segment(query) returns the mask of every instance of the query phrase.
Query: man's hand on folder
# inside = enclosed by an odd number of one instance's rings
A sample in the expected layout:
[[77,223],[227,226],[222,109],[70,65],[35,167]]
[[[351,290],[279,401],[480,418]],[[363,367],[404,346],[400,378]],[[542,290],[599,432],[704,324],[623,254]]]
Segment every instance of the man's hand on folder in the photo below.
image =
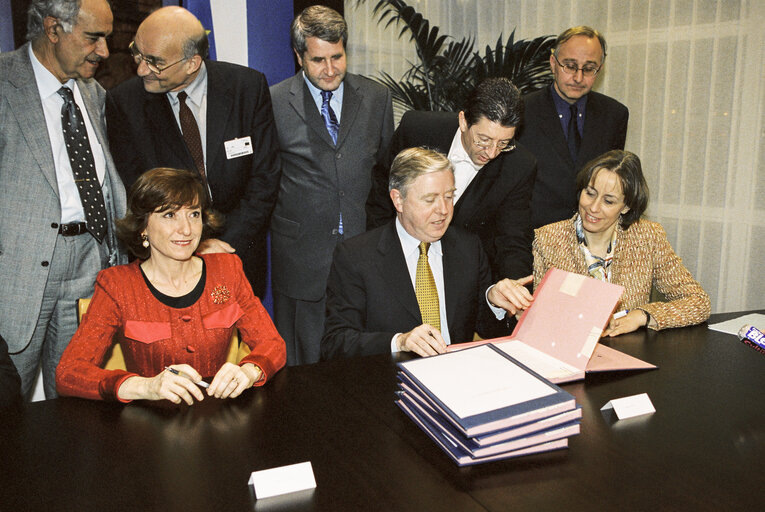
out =
[[434,327],[427,324],[423,324],[410,331],[399,335],[396,341],[399,351],[409,351],[414,352],[422,356],[427,356],[446,353],[446,344],[439,330]]
[[489,291],[487,297],[491,304],[497,307],[504,309],[513,315],[530,307],[533,297],[525,286],[533,281],[533,274],[517,280],[507,279],[503,279],[494,285]]

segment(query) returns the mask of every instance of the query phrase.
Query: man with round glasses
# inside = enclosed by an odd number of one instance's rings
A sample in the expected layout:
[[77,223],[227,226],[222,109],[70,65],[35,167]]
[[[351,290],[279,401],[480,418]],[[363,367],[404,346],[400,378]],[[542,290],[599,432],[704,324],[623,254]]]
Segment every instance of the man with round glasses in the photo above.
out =
[[119,172],[128,189],[143,172],[156,167],[182,168],[197,172],[209,193],[214,208],[226,215],[226,225],[219,237],[207,239],[200,245],[199,252],[233,252],[242,259],[245,272],[257,296],[262,297],[265,290],[266,266],[266,232],[277,191],[280,173],[277,141],[268,85],[263,74],[247,67],[207,59],[208,41],[204,27],[192,13],[180,7],[168,6],[153,12],[141,23],[129,48],[137,67],[137,76],[112,89],[108,95],[106,111],[110,147]]
[[[531,256],[530,201],[536,169],[536,161],[531,153],[514,139],[523,115],[523,104],[518,90],[507,78],[490,78],[478,85],[468,98],[464,107],[459,113],[411,111],[404,114],[391,142],[389,163],[404,148],[424,146],[446,154],[454,169],[455,185],[453,223],[478,235],[488,256],[495,280],[506,278],[517,279],[528,275],[531,268]],[[389,198],[387,176],[376,176],[367,206],[367,229],[383,225],[395,215]]]
[[606,39],[595,29],[586,26],[571,27],[557,37],[550,59],[553,81],[550,86],[525,95],[523,99],[525,106],[525,122],[518,139],[537,157],[538,169],[531,204],[532,228],[569,218],[576,208],[575,175],[586,162],[610,150],[624,148],[629,114],[627,108],[616,100],[591,90],[596,79],[602,72],[606,54]]

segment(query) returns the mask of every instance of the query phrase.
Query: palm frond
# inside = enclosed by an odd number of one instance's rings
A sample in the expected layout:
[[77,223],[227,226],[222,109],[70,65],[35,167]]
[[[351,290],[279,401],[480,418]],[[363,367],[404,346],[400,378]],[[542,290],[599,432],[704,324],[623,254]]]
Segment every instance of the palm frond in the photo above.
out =
[[439,53],[447,36],[439,34],[439,27],[435,26],[431,28],[430,23],[423,15],[401,0],[379,0],[372,12],[379,17],[380,22],[386,22],[385,27],[395,23],[403,25],[398,37],[402,38],[408,31],[410,40],[414,41],[418,55],[425,65],[429,66]]
[[[409,40],[414,42],[419,63],[412,63],[399,81],[384,72],[376,80],[390,89],[394,102],[400,106],[411,109],[456,111],[464,105],[464,101],[477,84],[489,77],[508,77],[524,94],[547,85],[553,79],[549,67],[549,56],[555,40],[554,36],[541,36],[530,40],[520,39],[516,41],[514,29],[505,44],[501,33],[493,48],[487,45],[482,55],[474,49],[476,39],[472,36],[457,41],[446,35],[439,34],[439,26],[432,26],[427,18],[403,0],[378,0],[372,12],[385,26],[400,25],[399,38],[409,35]],[[367,0],[356,0],[356,5],[363,4]]]
[[391,92],[393,102],[401,106],[406,110],[430,110],[429,94],[423,84],[414,82],[404,79],[398,81],[394,79],[387,73],[381,71],[381,77],[372,79],[387,87]]
[[522,40],[514,41],[514,30],[506,44],[502,43],[503,36],[501,34],[493,50],[490,46],[486,47],[482,62],[476,69],[477,82],[490,77],[509,77],[523,94],[547,85],[552,79],[549,64],[549,56],[555,40],[554,36],[542,36],[529,40]]

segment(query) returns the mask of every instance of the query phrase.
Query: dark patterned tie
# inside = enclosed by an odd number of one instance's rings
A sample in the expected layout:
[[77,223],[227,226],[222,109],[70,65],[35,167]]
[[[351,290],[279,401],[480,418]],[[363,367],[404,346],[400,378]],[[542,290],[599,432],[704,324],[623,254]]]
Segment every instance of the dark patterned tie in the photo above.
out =
[[576,105],[570,105],[570,117],[568,129],[567,139],[570,153],[574,162],[576,162],[581,142],[581,137],[578,128],[578,113]]
[[72,91],[68,87],[63,87],[57,91],[64,101],[61,112],[62,129],[75,183],[77,187],[85,216],[86,225],[88,230],[97,241],[101,243],[107,231],[107,216],[103,194],[98,178],[86,128],[82,114],[74,100]]
[[333,93],[330,91],[321,91],[322,101],[321,113],[325,123],[325,125],[332,139],[334,144],[337,144],[337,137],[339,129],[339,124],[335,114],[329,103]]
[[417,264],[416,270],[415,291],[423,322],[440,330],[440,315],[439,300],[436,285],[428,259],[427,254],[430,244],[422,241],[419,246],[420,254]]
[[196,167],[206,188],[206,177],[202,144],[198,126],[192,112],[185,101],[188,96],[185,91],[180,91],[177,96],[180,103],[179,116],[181,128],[184,140],[194,161]]

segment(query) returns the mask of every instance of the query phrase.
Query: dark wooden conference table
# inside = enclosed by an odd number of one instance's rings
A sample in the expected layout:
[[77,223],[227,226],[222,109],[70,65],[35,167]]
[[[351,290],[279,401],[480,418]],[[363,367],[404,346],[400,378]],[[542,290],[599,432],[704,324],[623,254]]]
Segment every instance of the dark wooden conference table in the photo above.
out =
[[[568,510],[762,510],[765,500],[765,356],[739,342],[736,337],[712,331],[704,325],[656,333],[642,331],[609,340],[606,344],[661,367],[657,370],[588,375],[585,381],[564,386],[583,408],[582,431],[565,450],[460,469],[394,405],[395,359],[390,356],[377,356],[283,369],[269,384],[228,402],[209,399],[190,407],[159,407],[136,403],[124,405],[65,398],[29,404],[20,414],[3,414],[0,430],[0,510],[153,511],[332,510],[449,511]],[[318,488],[282,497],[256,500],[247,483],[252,471],[311,460]],[[658,412],[622,421],[599,410],[609,400],[647,391]],[[710,323],[732,318],[740,314],[713,315]]]

